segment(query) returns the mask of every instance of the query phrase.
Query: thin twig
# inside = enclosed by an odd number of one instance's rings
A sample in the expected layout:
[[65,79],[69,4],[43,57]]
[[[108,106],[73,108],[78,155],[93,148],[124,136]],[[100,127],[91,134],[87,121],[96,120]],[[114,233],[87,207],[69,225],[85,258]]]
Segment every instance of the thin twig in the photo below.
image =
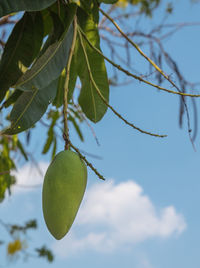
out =
[[65,69],[66,71],[66,77],[64,87],[64,103],[63,107],[64,121],[64,131],[63,135],[65,142],[65,150],[69,149],[69,138],[68,121],[67,117],[68,101],[68,90],[70,74],[70,69],[72,58],[74,52],[76,40],[77,32],[77,19],[75,15],[73,22],[74,31],[73,36],[72,45],[70,49],[67,65]]
[[162,138],[168,136],[166,135],[162,135],[156,134],[149,132],[143,130],[137,127],[133,124],[129,122],[112,107],[107,101],[104,97],[96,84],[96,83],[93,78],[89,62],[86,50],[85,49],[83,42],[82,35],[79,29],[80,27],[78,29],[78,33],[80,38],[81,46],[82,47],[86,62],[88,71],[90,78],[91,81],[98,94],[101,99],[105,104],[105,105],[111,109],[113,113],[117,116],[128,125],[142,133],[147,134],[153,136]]
[[70,140],[69,139],[69,143],[71,147],[75,150],[80,157],[87,165],[88,166],[89,166],[92,171],[100,178],[98,179],[105,180],[105,178],[98,172],[96,168],[94,168],[94,166],[87,160],[85,156],[82,155],[78,148],[77,148],[72,144]]
[[99,54],[107,61],[112,65],[115,67],[119,70],[123,72],[128,76],[130,76],[139,81],[145,83],[162,91],[164,91],[173,94],[188,97],[200,97],[200,94],[190,94],[188,93],[178,92],[167,89],[155,84],[148,81],[139,76],[135,75],[131,73],[127,70],[122,67],[118,64],[117,64],[104,55],[99,49],[92,45],[92,44],[87,37],[80,27],[79,28],[84,38],[90,46],[93,49]]
[[103,15],[107,17],[112,23],[125,39],[139,52],[142,56],[143,57],[160,73],[163,77],[171,83],[173,87],[175,87],[179,92],[180,90],[174,82],[172,81],[171,80],[168,75],[166,75],[162,69],[152,60],[142,51],[138,45],[134,42],[125,34],[114,20],[106,13],[100,8],[99,9]]
[[[177,91],[181,92],[181,91],[175,83],[171,80],[169,76],[165,74],[161,68],[159,68],[159,66],[144,53],[137,44],[132,41],[121,29],[115,21],[106,13],[99,7],[100,12],[109,19],[116,28],[127,41],[139,52],[141,56],[145,58],[163,77],[175,88],[177,89]],[[190,122],[190,118],[188,109],[184,96],[181,96],[182,98],[183,103],[186,110],[187,119],[188,127],[188,134],[191,142],[194,149],[196,151],[195,146],[192,139],[191,133]]]

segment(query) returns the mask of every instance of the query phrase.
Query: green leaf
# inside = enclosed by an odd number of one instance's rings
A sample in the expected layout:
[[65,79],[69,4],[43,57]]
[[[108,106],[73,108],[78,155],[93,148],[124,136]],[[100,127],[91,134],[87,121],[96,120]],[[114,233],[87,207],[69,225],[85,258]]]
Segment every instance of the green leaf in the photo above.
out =
[[54,138],[53,150],[52,151],[51,160],[53,160],[56,154],[57,146],[57,140],[58,139]]
[[70,69],[69,85],[68,92],[68,103],[72,98],[73,94],[76,84],[76,83],[78,76],[76,69],[77,68],[76,66],[76,62],[74,61],[74,57],[72,57],[72,59]]
[[84,138],[79,126],[76,121],[74,117],[70,116],[69,115],[68,120],[71,121],[79,137],[82,142],[84,141]]
[[18,138],[17,142],[17,146],[23,156],[26,161],[28,161],[28,157],[26,153],[22,144]]
[[49,250],[44,246],[41,248],[37,248],[35,249],[38,254],[39,258],[40,257],[46,258],[49,262],[52,262],[54,259],[54,257],[51,251]]
[[46,141],[45,145],[43,149],[42,154],[46,154],[49,150],[54,138],[54,132],[52,131],[48,133],[48,137]]
[[71,47],[73,35],[73,30],[72,21],[74,17],[76,10],[76,5],[72,4],[68,8],[66,15],[67,17],[67,25],[65,26],[65,30],[63,34],[59,40],[55,42],[47,48],[43,55],[39,57],[31,68],[31,69],[26,72],[17,82],[15,86],[19,89],[25,91],[30,91],[35,89],[35,88],[39,90],[44,88],[52,81],[58,78],[63,69],[66,65],[68,58],[69,52]]
[[54,111],[56,112],[53,112],[51,118],[52,116],[52,121],[48,131],[48,137],[43,149],[42,154],[46,154],[49,150],[52,143],[55,138],[54,135],[54,127],[60,115],[58,111]]
[[16,102],[16,100],[20,97],[23,92],[19,90],[15,90],[6,100],[3,104],[3,107],[7,108],[8,107],[15,102]]
[[90,0],[84,1],[86,0],[80,0],[80,7],[86,14],[92,18],[93,22],[97,23],[98,25],[99,21],[99,14],[98,3],[96,1]]
[[[66,77],[66,73],[65,69],[64,69],[59,78],[59,81],[57,90],[57,94],[54,100],[53,105],[57,108],[61,107],[63,105],[64,93],[64,86]],[[76,70],[75,61],[74,63],[74,58],[73,56],[70,68],[70,75],[68,89],[68,103],[69,103],[71,99],[75,88],[77,77],[78,76]]]
[[[90,76],[88,71],[85,57],[79,39],[79,46],[77,54],[76,63],[78,66],[78,74],[80,78],[82,86],[81,91],[79,98],[79,103],[83,111],[88,118],[95,123],[101,120],[107,110],[107,106],[102,100],[99,96],[97,92],[90,79]],[[105,65],[104,58],[95,51],[83,40],[84,45],[88,58],[94,80],[105,99],[109,103],[109,84]],[[83,11],[79,8],[77,15],[79,24],[87,37],[93,45],[100,50],[100,39],[97,27],[94,16],[96,17],[96,8],[94,6],[94,10],[92,14],[88,15]]]
[[85,1],[86,0],[80,0],[80,6],[88,15],[90,13],[92,5],[93,5],[93,0],[89,0]]
[[13,161],[10,157],[10,149],[9,145],[8,140],[6,137],[2,137],[0,140],[1,145],[0,148],[0,202],[2,202],[5,196],[5,193],[7,190],[10,195],[10,191],[11,185],[13,185],[15,182],[15,177],[10,174],[10,171],[14,169],[15,169],[15,165]]
[[6,134],[11,135],[19,133],[31,127],[42,117],[46,110],[48,106],[53,100],[55,97],[58,80],[54,80],[51,84],[41,91],[37,90],[29,92],[24,92],[19,98],[15,104],[11,112],[10,118],[11,122],[11,126],[2,133]]
[[5,46],[3,54],[0,63],[0,86],[1,84],[0,93],[0,103],[4,97],[7,90],[16,83],[23,73],[28,68],[35,58],[40,50],[42,44],[43,36],[43,24],[42,17],[40,12],[31,12],[33,13],[26,12],[20,20],[15,26]]
[[55,2],[57,1],[55,0],[0,0],[0,17],[4,16],[8,14],[20,11],[37,11],[42,10],[46,8]]
[[[53,22],[53,28],[43,49],[45,51],[48,47],[50,45],[56,40],[60,40],[59,39],[64,30],[64,26],[62,21],[59,16],[55,13],[51,11],[49,12]],[[62,104],[63,106],[64,90],[64,86],[66,74],[65,70],[64,68],[59,78],[57,93],[55,98],[53,102],[53,105],[57,107],[55,108],[59,108]]]
[[49,21],[51,17],[52,27],[51,25],[51,30],[49,29],[47,30],[50,30],[48,34],[48,37],[38,57],[38,58],[43,54],[44,54],[46,50],[47,50],[50,45],[52,45],[60,39],[64,31],[64,27],[63,23],[57,14],[51,11],[48,11],[49,17]]
[[13,184],[15,184],[16,180],[15,182],[15,177],[10,175],[11,174],[7,174],[3,175],[0,175],[0,202],[2,202],[5,197],[5,195],[6,189],[9,193],[10,195],[10,189]]
[[44,36],[47,36],[51,31],[53,27],[53,25],[52,18],[48,9],[45,9],[41,11],[42,16],[43,20],[44,28]]
[[63,105],[64,91],[64,86],[66,77],[66,73],[65,69],[64,69],[61,74],[59,78],[58,86],[57,91],[57,93],[55,98],[53,102],[53,105],[57,108],[61,107]]

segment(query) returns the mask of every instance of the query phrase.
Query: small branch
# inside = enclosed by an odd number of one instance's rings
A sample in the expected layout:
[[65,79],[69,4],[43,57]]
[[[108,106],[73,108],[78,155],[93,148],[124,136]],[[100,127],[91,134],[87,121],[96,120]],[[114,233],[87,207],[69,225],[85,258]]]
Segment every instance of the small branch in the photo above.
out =
[[106,179],[96,170],[98,169],[95,169],[93,165],[86,159],[86,157],[81,154],[78,148],[75,147],[71,142],[70,140],[69,142],[70,146],[75,150],[80,157],[87,165],[88,166],[89,166],[92,171],[100,178],[98,179],[104,180]]
[[116,111],[106,100],[99,89],[94,80],[92,74],[88,58],[83,42],[82,36],[80,31],[78,28],[78,32],[80,39],[81,44],[84,54],[87,65],[88,72],[90,77],[90,79],[98,94],[101,99],[105,104],[105,105],[111,109],[113,113],[128,125],[142,133],[147,134],[153,136],[162,138],[168,136],[166,135],[162,135],[156,134],[149,132],[143,130],[137,127],[133,124],[129,122]]
[[[132,41],[121,29],[115,21],[106,13],[99,7],[100,12],[110,20],[115,27],[128,42],[139,52],[141,56],[145,58],[163,77],[175,88],[176,88],[179,93],[181,93],[181,91],[177,85],[171,80],[169,76],[164,73],[162,69],[157,66],[155,62],[148,57],[140,48],[137,44]],[[185,100],[183,94],[181,97],[186,111],[188,127],[188,134],[191,142],[194,149],[195,151],[195,147],[191,136],[190,119],[188,108]]]
[[63,108],[64,120],[64,131],[63,135],[65,142],[65,150],[68,150],[69,148],[69,136],[68,121],[67,117],[68,101],[68,92],[70,69],[72,58],[74,52],[76,40],[77,32],[77,19],[75,15],[73,23],[74,28],[74,32],[73,36],[72,45],[69,54],[69,56],[66,68],[65,67],[66,73],[66,77],[64,87],[64,104]]
[[[115,5],[111,5],[110,9],[106,12],[109,14],[115,10],[116,8],[116,6]],[[105,16],[104,16],[101,21],[100,20],[99,26],[103,25],[107,19]]]
[[144,57],[159,73],[167,80],[171,83],[173,87],[175,87],[180,93],[180,90],[173,81],[170,80],[169,76],[164,73],[162,69],[159,68],[154,61],[149,58],[140,48],[137,44],[132,41],[121,29],[115,21],[106,13],[100,8],[99,9],[103,15],[107,17],[112,23],[124,38],[140,53],[142,57]]
[[99,49],[92,45],[92,44],[87,37],[80,27],[79,28],[79,29],[84,38],[90,46],[93,49],[99,54],[107,61],[112,65],[118,69],[119,70],[123,72],[128,76],[130,76],[139,81],[145,83],[162,91],[164,91],[169,93],[178,95],[182,96],[193,97],[200,97],[200,94],[190,94],[188,93],[178,92],[171,90],[167,89],[152,83],[148,81],[143,79],[142,77],[135,75],[131,73],[127,70],[122,67],[111,60],[102,53]]
[[0,21],[0,26],[7,24],[14,24],[18,21],[16,20],[10,20],[10,17],[12,17],[12,15],[7,15],[3,17]]

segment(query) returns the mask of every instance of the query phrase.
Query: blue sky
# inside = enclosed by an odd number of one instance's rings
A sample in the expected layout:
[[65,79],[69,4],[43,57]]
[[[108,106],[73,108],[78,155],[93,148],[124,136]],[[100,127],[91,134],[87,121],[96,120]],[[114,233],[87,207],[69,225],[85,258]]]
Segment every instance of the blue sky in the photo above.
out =
[[[135,82],[129,86],[123,87],[111,88],[110,103],[131,121],[143,129],[169,135],[164,140],[148,136],[135,131],[121,121],[108,111],[103,120],[93,127],[102,146],[97,146],[91,132],[86,125],[81,126],[86,138],[85,143],[80,143],[76,134],[72,129],[70,133],[73,143],[85,151],[101,156],[102,160],[88,158],[107,178],[106,182],[101,181],[88,169],[88,185],[84,199],[77,217],[68,235],[62,241],[55,241],[48,232],[42,218],[41,201],[41,187],[33,189],[23,189],[16,186],[13,190],[13,195],[0,205],[1,218],[6,222],[22,223],[31,218],[37,218],[39,226],[38,231],[30,232],[28,242],[29,248],[45,244],[56,252],[56,258],[51,267],[105,267],[166,268],[189,267],[196,268],[200,266],[199,252],[200,231],[199,233],[200,219],[199,213],[200,195],[199,165],[200,157],[199,134],[195,143],[197,151],[194,151],[187,134],[186,121],[182,130],[178,126],[178,119],[179,97],[161,92],[140,83]],[[165,47],[178,63],[181,70],[188,80],[195,82],[199,81],[199,50],[200,44],[199,27],[188,27],[178,32],[170,39],[166,41]],[[180,1],[174,1],[174,14],[168,21],[169,23],[178,22],[194,22],[199,20],[199,4],[191,5],[190,1]],[[40,155],[39,145],[46,134],[39,126],[34,132],[32,151],[43,171],[48,167],[49,156]],[[46,267],[50,265],[45,260],[31,258],[25,263],[21,257],[15,262],[10,262],[5,259],[5,251],[0,251],[1,265],[11,265],[17,267]],[[40,175],[30,171],[30,167],[26,165],[19,170],[18,183],[29,184],[41,183],[42,179]],[[144,63],[134,50],[133,53],[139,67],[143,67]],[[152,24],[160,20],[158,9]],[[9,239],[0,226],[0,232],[4,233],[5,239]],[[63,144],[59,143],[59,150],[63,150]],[[144,29],[149,27],[147,21]]]

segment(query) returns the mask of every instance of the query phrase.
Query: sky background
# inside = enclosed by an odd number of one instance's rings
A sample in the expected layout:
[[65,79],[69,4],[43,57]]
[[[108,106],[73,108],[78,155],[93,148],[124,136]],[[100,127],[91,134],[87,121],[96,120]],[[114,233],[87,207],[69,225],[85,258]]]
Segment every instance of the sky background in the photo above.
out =
[[[167,134],[168,138],[160,139],[142,134],[130,128],[108,111],[103,120],[94,127],[101,146],[97,145],[87,125],[83,125],[82,129],[85,136],[85,142],[81,144],[74,130],[70,130],[71,139],[76,146],[85,151],[100,156],[101,160],[87,157],[106,178],[105,182],[99,180],[92,171],[88,170],[88,183],[84,199],[76,219],[69,233],[60,241],[56,241],[48,232],[42,216],[41,199],[41,187],[31,188],[14,187],[12,196],[7,198],[0,206],[0,217],[5,222],[22,224],[30,219],[38,219],[38,230],[29,232],[27,243],[31,249],[46,244],[56,255],[55,261],[51,264],[42,259],[31,258],[26,261],[20,258],[13,262],[6,259],[6,252],[4,247],[0,247],[0,267],[12,266],[17,268],[30,267],[73,267],[84,267],[169,268],[200,268],[200,234],[199,230],[200,222],[199,206],[200,202],[200,164],[200,134],[195,141],[196,153],[192,146],[187,133],[186,119],[182,131],[178,125],[179,98],[139,83],[135,82],[128,86],[111,88],[110,103],[131,122],[143,129],[162,134]],[[186,27],[164,43],[165,48],[178,63],[181,70],[187,79],[194,82],[199,81],[200,59],[199,49],[200,45],[199,27]],[[174,1],[174,13],[167,22],[199,22],[199,4],[192,4],[188,0]],[[44,173],[48,165],[50,157],[41,155],[41,146],[47,135],[38,126],[34,131],[34,138],[31,150]],[[18,170],[18,184],[34,185],[42,183],[43,177],[27,163]],[[143,31],[160,20],[161,8],[155,14],[153,20],[144,22]],[[132,48],[138,68],[144,68],[144,62]],[[4,229],[0,226],[1,239],[10,240]],[[63,150],[63,143],[59,143],[58,151]],[[109,52],[103,46],[105,54]],[[193,112],[189,103],[189,110]]]

